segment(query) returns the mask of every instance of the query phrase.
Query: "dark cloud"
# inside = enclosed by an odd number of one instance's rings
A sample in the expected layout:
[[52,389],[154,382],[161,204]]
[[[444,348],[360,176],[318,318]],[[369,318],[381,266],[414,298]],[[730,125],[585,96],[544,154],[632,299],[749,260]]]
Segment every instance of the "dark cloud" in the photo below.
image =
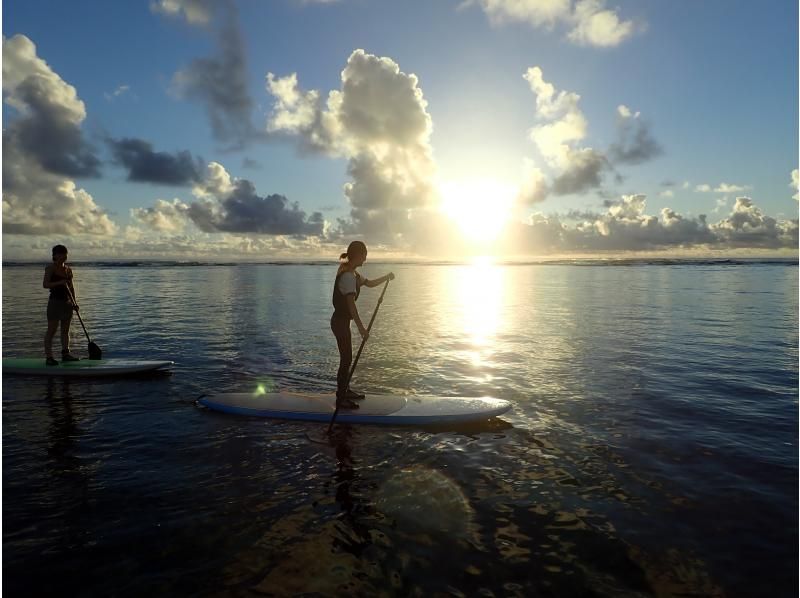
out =
[[278,194],[261,197],[256,194],[254,186],[250,181],[239,179],[233,184],[233,189],[224,199],[193,202],[188,209],[188,215],[197,226],[205,232],[256,233],[261,234],[306,236],[323,234],[324,218],[320,212],[315,212],[307,217],[305,211],[301,210],[296,202],[291,204],[286,197]]
[[106,141],[112,152],[115,162],[127,168],[129,181],[180,186],[200,181],[203,175],[204,163],[200,158],[193,158],[189,151],[182,151],[172,154],[164,152],[154,152],[151,144],[143,140],[132,138],[114,139],[108,138]]
[[242,163],[242,167],[248,169],[258,170],[262,168],[262,164],[259,162],[250,158],[245,157]]
[[603,172],[612,169],[606,157],[601,153],[589,148],[572,151],[569,156],[569,163],[562,173],[553,180],[551,187],[552,193],[556,195],[565,195],[585,192],[591,189],[598,188],[602,185]]
[[648,124],[640,118],[638,113],[632,115],[626,108],[621,114],[618,121],[617,132],[618,138],[616,142],[610,146],[608,154],[613,162],[621,164],[641,164],[663,153],[663,149],[651,133]]
[[197,59],[184,69],[176,73],[174,79],[175,86],[184,97],[201,102],[206,106],[214,137],[218,141],[229,145],[231,149],[240,149],[264,135],[254,127],[251,118],[253,102],[248,89],[248,83],[245,52],[241,32],[237,22],[237,16],[233,3],[225,3],[224,21],[217,32],[218,52],[214,57]]
[[74,107],[65,104],[59,96],[52,93],[53,85],[51,80],[38,74],[32,74],[21,82],[15,89],[16,101],[23,102],[27,108],[26,114],[13,122],[4,130],[3,137],[4,153],[9,145],[14,145],[22,152],[39,163],[45,171],[55,174],[72,177],[96,177],[100,175],[99,169],[100,161],[95,154],[94,149],[84,138],[79,125],[74,116]]

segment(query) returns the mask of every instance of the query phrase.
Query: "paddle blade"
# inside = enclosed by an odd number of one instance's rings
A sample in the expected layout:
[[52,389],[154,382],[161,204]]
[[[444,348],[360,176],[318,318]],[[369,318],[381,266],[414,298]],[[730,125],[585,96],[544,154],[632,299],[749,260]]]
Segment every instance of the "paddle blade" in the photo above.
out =
[[102,359],[102,352],[98,345],[93,342],[89,342],[88,347],[89,358],[92,360],[98,360]]

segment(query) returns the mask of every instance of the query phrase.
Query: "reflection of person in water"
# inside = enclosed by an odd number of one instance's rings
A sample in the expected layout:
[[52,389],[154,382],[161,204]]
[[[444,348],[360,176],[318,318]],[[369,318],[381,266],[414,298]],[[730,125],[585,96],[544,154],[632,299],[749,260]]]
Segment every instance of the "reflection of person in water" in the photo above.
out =
[[368,547],[372,544],[370,532],[370,527],[358,521],[357,514],[368,514],[368,507],[359,501],[358,494],[352,492],[353,486],[360,478],[357,470],[353,466],[351,442],[352,430],[349,426],[341,426],[336,434],[331,436],[330,440],[334,447],[337,460],[337,470],[333,477],[336,488],[336,500],[340,505],[344,516],[339,520],[350,526],[352,533],[345,536],[333,537],[333,546],[347,552],[358,556]]
[[51,418],[51,424],[48,429],[51,442],[47,453],[55,457],[68,457],[75,444],[78,429],[74,417],[70,387],[68,378],[57,382],[54,378],[49,378],[46,394],[46,398]]

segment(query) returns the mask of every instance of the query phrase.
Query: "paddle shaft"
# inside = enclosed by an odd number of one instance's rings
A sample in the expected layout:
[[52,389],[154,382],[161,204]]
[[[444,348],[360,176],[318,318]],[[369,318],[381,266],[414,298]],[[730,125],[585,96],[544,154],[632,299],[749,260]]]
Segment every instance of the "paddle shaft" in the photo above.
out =
[[[351,380],[369,335],[379,309],[390,281],[387,279],[367,328],[367,335],[362,340],[353,363],[350,369],[345,389],[349,388],[349,384]],[[327,431],[329,434],[337,416],[339,408],[338,403],[338,396],[337,398],[336,407]]]
[[[77,315],[86,336],[89,343],[93,343],[90,337],[82,319],[80,315],[80,310],[75,311],[76,315]],[[77,306],[77,303],[71,291],[67,285],[65,285],[68,294],[73,303],[73,305]]]

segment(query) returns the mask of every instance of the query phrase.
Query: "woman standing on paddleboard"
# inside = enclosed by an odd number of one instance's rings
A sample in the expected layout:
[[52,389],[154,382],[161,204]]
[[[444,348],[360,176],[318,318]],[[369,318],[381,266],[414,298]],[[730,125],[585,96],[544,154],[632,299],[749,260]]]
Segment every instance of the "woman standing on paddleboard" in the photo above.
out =
[[362,286],[375,287],[395,278],[394,274],[390,273],[375,280],[368,280],[355,270],[365,262],[368,250],[362,241],[352,241],[348,247],[347,252],[341,254],[340,263],[335,280],[332,299],[334,310],[331,320],[331,328],[336,339],[340,357],[340,361],[337,376],[337,407],[347,409],[356,409],[360,406],[353,399],[363,399],[364,396],[352,391],[347,387],[350,367],[352,362],[352,345],[350,321],[354,320],[363,339],[367,338],[368,332],[359,315],[356,304]]
[[79,359],[70,354],[69,341],[69,332],[73,309],[77,312],[78,306],[71,300],[76,296],[72,283],[73,274],[71,268],[65,264],[68,252],[64,245],[55,245],[52,250],[53,263],[46,267],[42,286],[50,290],[50,295],[47,307],[47,317],[48,323],[47,330],[44,340],[44,346],[46,357],[46,364],[51,367],[59,364],[54,358],[52,351],[52,340],[60,323],[61,333],[62,361],[75,361]]

